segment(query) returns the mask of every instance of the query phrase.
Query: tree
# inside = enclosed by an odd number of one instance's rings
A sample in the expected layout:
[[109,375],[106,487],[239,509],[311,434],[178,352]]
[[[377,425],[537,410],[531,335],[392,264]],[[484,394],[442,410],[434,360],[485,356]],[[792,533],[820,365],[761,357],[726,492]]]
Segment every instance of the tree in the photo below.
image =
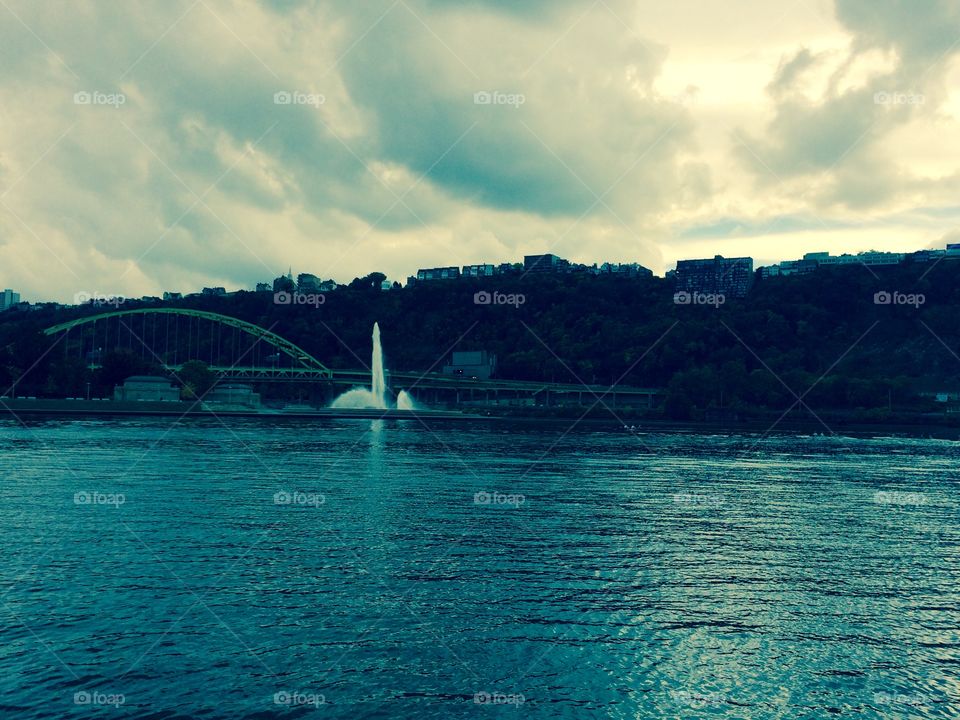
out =
[[386,275],[380,272],[373,272],[362,278],[355,278],[349,285],[349,289],[360,290],[375,290],[380,291],[382,283],[386,279]]
[[273,291],[277,293],[281,292],[294,293],[297,287],[291,277],[285,276],[280,276],[273,281]]
[[184,397],[188,399],[202,399],[216,383],[217,379],[206,363],[194,360],[185,363],[177,375],[182,384],[182,392]]

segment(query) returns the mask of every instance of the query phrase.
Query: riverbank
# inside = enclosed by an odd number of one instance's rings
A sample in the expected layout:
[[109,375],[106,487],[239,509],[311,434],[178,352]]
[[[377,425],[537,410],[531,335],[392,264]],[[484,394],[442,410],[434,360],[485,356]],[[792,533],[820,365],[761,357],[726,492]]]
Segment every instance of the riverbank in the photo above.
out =
[[280,409],[271,408],[247,409],[211,407],[199,402],[126,402],[103,400],[19,399],[0,398],[0,417],[4,414],[17,417],[24,416],[110,417],[115,416],[220,417],[237,417],[270,419],[291,418],[335,419],[380,419],[405,420],[430,419],[482,421],[492,419],[455,411],[422,409],[412,410],[380,409],[308,409],[304,408]]
[[465,412],[455,410],[335,409],[328,408],[314,409],[301,406],[281,408],[242,409],[235,407],[211,407],[198,402],[124,402],[105,400],[19,399],[1,398],[0,416],[23,417],[134,417],[138,416],[259,418],[268,421],[283,419],[437,420],[507,424],[522,427],[569,427],[573,424],[592,428],[621,431],[628,434],[659,433],[718,433],[875,436],[898,435],[960,440],[960,420],[931,415],[918,415],[905,419],[865,421],[855,417],[824,417],[822,422],[815,418],[768,418],[714,421],[709,420],[677,421],[632,418],[621,421],[609,414],[574,415],[546,413],[517,414],[490,409]]

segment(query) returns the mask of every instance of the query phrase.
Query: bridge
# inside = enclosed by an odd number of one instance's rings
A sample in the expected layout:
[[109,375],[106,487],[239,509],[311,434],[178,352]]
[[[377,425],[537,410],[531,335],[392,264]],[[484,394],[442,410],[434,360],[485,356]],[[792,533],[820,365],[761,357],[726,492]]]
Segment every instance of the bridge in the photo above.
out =
[[[44,332],[48,337],[64,333],[64,354],[78,356],[90,368],[100,367],[106,351],[121,349],[139,355],[146,362],[160,366],[170,374],[179,373],[188,361],[201,360],[221,382],[271,383],[311,383],[324,385],[330,390],[371,384],[370,370],[331,370],[304,349],[275,333],[252,323],[222,314],[186,308],[143,307],[130,310],[118,310],[79,318],[47,328]],[[466,404],[591,404],[600,398],[611,407],[623,404],[651,406],[660,390],[646,388],[493,379],[481,380],[434,373],[387,372],[387,382],[394,390],[412,389],[426,401]]]
[[[226,380],[331,380],[333,372],[309,353],[283,337],[252,323],[221,314],[185,308],[141,308],[132,310],[114,311],[80,318],[48,328],[43,332],[49,336],[66,333],[65,351],[70,352],[70,331],[78,335],[73,344],[91,367],[98,367],[105,347],[110,348],[110,331],[115,319],[114,349],[127,349],[147,360],[154,361],[171,371],[179,370],[187,360],[203,360],[217,377]],[[222,363],[223,358],[237,357],[234,363]],[[251,362],[250,366],[241,366],[241,362]],[[187,327],[180,327],[185,318]],[[269,348],[267,356],[263,352],[264,348]]]

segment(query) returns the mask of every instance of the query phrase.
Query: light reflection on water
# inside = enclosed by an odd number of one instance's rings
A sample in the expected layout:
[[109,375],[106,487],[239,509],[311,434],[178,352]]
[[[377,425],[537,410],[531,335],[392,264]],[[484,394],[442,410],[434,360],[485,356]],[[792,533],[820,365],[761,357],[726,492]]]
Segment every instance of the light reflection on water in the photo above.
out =
[[[960,635],[958,455],[955,444],[936,440],[645,434],[641,442],[625,433],[524,429],[503,426],[423,425],[415,421],[299,422],[125,420],[0,424],[3,644],[0,650],[4,715],[41,719],[112,711],[127,717],[274,717],[318,708],[328,717],[464,717],[509,712],[526,717],[686,718],[958,717]],[[124,696],[119,710],[74,704],[75,693],[87,693],[91,702]]]

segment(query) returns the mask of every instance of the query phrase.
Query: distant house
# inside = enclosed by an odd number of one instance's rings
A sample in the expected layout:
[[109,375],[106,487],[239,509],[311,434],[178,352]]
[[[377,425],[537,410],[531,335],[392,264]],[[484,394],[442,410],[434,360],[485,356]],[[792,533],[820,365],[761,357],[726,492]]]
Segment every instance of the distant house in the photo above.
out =
[[496,372],[496,356],[485,351],[454,351],[448,364],[443,367],[442,374],[458,377],[472,378],[480,380],[489,380]]
[[471,265],[463,266],[462,273],[464,277],[491,277],[498,274],[496,266],[489,264],[480,264],[478,265]]
[[123,385],[115,387],[114,400],[126,402],[137,401],[162,402],[176,402],[180,400],[180,390],[170,382],[169,378],[154,376],[133,376],[126,379]]
[[456,279],[460,277],[460,268],[455,267],[446,267],[423,269],[419,269],[416,277],[417,281],[428,281],[441,280]]
[[[612,275],[623,276],[632,278],[643,277],[652,277],[653,274],[651,270],[637,263],[611,263],[605,262],[596,270],[596,274],[603,275]],[[585,272],[588,268],[584,266],[574,266],[579,271],[581,267]]]
[[906,253],[900,253],[869,251],[859,253],[855,255],[849,254],[845,254],[838,256],[833,256],[828,254],[817,258],[818,264],[822,266],[831,265],[866,265],[870,266],[889,265],[896,265],[902,262],[906,258]]
[[760,267],[760,275],[763,280],[772,277],[809,274],[816,271],[819,265],[818,260],[813,258],[806,258],[799,260],[783,261],[776,265]]
[[180,300],[183,298],[183,294],[179,292],[163,292],[163,300],[166,301]]
[[218,297],[226,296],[227,294],[225,288],[221,287],[204,287],[202,290],[202,295],[209,297],[211,296]]

